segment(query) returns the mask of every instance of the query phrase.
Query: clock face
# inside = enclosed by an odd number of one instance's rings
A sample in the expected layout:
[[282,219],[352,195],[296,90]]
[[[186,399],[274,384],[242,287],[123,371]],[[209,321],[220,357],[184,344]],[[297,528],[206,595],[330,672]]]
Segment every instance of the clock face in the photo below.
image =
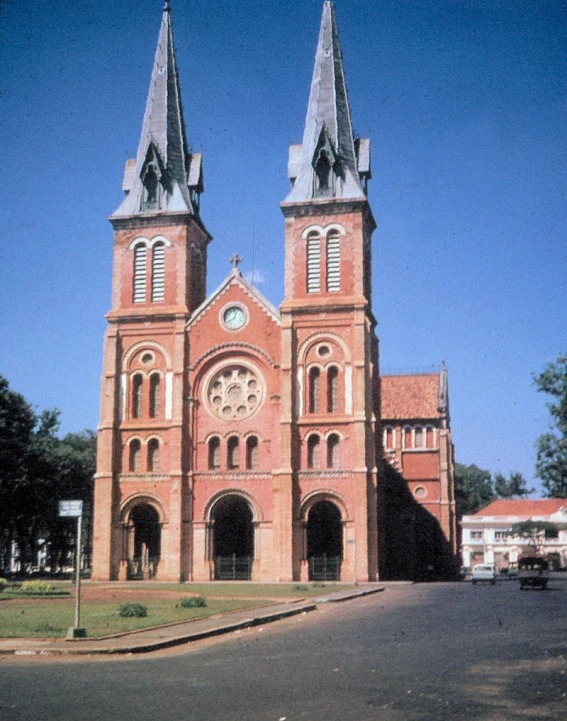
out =
[[223,315],[223,321],[226,327],[231,330],[236,330],[241,328],[245,324],[246,318],[244,311],[240,307],[236,306],[232,306],[225,311]]

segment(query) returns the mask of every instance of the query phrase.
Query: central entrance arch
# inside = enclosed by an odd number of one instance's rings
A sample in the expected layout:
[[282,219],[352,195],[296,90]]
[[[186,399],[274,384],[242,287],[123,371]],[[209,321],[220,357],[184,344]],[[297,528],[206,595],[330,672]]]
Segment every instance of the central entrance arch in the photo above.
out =
[[321,581],[340,580],[340,575],[343,550],[343,531],[340,511],[336,504],[327,500],[321,500],[313,505],[309,511],[307,525],[307,554],[309,565],[309,581]]
[[253,514],[249,504],[242,496],[232,494],[223,497],[216,503],[212,510],[211,517],[214,523],[213,544],[214,566],[214,580],[251,580],[254,554],[254,537]]

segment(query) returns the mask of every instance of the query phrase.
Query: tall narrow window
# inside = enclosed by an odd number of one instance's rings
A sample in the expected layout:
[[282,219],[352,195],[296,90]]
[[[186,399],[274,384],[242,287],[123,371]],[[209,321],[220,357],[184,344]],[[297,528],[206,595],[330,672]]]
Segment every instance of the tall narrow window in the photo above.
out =
[[152,254],[152,302],[163,301],[165,296],[165,245],[162,243],[158,243],[153,247]]
[[318,435],[311,435],[308,440],[308,455],[307,462],[308,468],[312,469],[316,469],[320,468],[320,439]]
[[413,447],[412,429],[409,427],[405,427],[403,431],[403,445],[405,449],[412,449]]
[[337,367],[333,366],[327,370],[327,411],[330,413],[335,413],[338,411],[339,389],[338,376],[339,372]]
[[209,440],[208,449],[208,466],[209,470],[215,470],[220,469],[220,437],[213,437]]
[[384,429],[384,446],[386,449],[391,450],[395,448],[395,441],[394,430],[391,426]]
[[318,413],[320,410],[320,370],[314,366],[309,373],[309,403],[308,405],[310,413]]
[[161,381],[159,373],[153,373],[150,377],[150,386],[149,409],[149,414],[150,418],[156,418],[160,416],[161,393]]
[[240,464],[239,455],[239,440],[237,436],[233,436],[228,439],[227,450],[227,465],[229,469],[238,469]]
[[132,417],[135,419],[140,418],[142,414],[143,386],[143,377],[140,373],[133,376],[132,383]]
[[327,237],[327,275],[326,279],[328,292],[340,292],[340,239],[338,231],[330,231]]
[[310,233],[307,240],[307,293],[321,292],[321,283],[320,276],[321,272],[320,265],[320,236],[316,233]]
[[146,300],[146,285],[147,263],[147,248],[142,242],[134,247],[134,292],[133,297],[134,303],[145,302]]
[[434,431],[433,427],[428,426],[426,429],[426,447],[429,448],[434,448],[435,446],[435,438]]
[[339,442],[340,440],[338,434],[332,434],[328,437],[327,444],[327,467],[331,469],[335,469],[339,468]]
[[420,448],[424,446],[424,437],[423,428],[419,426],[415,428],[415,448]]
[[135,439],[130,442],[129,449],[129,472],[136,472],[140,470],[141,450],[141,443],[139,439]]
[[154,438],[149,441],[148,446],[147,471],[151,472],[155,472],[159,470],[159,460],[160,462],[159,453],[159,440]]
[[256,470],[258,467],[258,440],[256,436],[252,436],[247,439],[246,444],[246,468],[249,470]]

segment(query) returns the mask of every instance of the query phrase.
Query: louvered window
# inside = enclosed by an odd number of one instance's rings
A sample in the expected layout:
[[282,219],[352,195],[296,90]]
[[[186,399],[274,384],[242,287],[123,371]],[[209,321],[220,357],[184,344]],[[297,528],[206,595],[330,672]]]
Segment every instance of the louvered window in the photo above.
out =
[[131,441],[129,448],[129,472],[135,472],[139,471],[140,467],[141,449],[141,443],[139,439],[135,439]]
[[321,288],[320,273],[320,238],[317,234],[308,236],[307,245],[307,292],[309,293],[320,292]]
[[165,296],[165,246],[163,243],[159,243],[154,246],[152,253],[152,302],[163,301]]
[[332,434],[328,437],[327,446],[327,467],[331,469],[335,469],[339,468],[339,436],[336,434]]
[[329,233],[327,240],[327,292],[340,292],[340,238],[336,230]]
[[309,371],[309,413],[316,413],[320,412],[320,384],[321,380],[320,376],[320,372],[318,368],[314,367]]
[[150,472],[155,472],[159,470],[159,442],[156,438],[149,440],[148,447],[148,457],[147,470]]
[[311,435],[308,440],[308,457],[307,462],[308,468],[313,469],[318,469],[320,466],[320,440],[318,435]]
[[339,389],[339,381],[338,374],[339,372],[337,367],[332,366],[328,369],[327,376],[327,411],[330,413],[335,413],[338,411]]
[[150,377],[150,387],[149,410],[149,414],[150,418],[156,418],[160,415],[161,393],[161,380],[158,373],[153,373]]
[[146,285],[147,263],[147,249],[145,245],[139,243],[134,250],[134,303],[146,302]]
[[143,387],[143,377],[139,374],[135,374],[132,380],[132,418],[140,418],[142,413]]

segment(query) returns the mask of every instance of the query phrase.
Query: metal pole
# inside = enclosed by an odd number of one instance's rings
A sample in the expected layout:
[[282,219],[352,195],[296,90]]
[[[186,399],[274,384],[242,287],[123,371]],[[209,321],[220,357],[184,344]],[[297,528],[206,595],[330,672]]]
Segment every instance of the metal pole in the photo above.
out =
[[77,516],[77,536],[76,559],[76,593],[75,616],[75,627],[76,629],[80,627],[80,603],[81,581],[81,559],[82,537],[82,515]]

